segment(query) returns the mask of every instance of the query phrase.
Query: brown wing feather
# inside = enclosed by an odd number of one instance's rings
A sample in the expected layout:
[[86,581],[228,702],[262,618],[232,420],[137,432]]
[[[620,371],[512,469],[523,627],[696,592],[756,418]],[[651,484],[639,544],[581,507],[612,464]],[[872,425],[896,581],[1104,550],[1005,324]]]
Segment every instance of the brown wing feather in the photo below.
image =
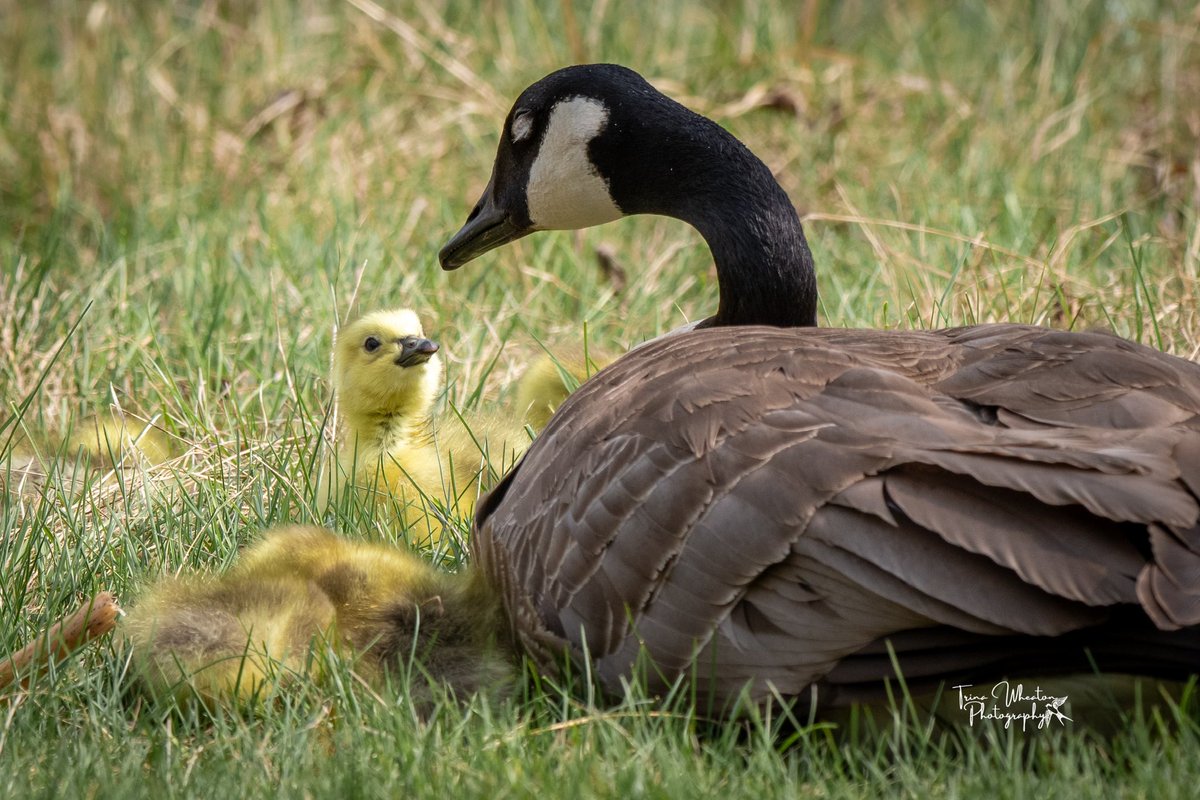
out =
[[[559,651],[593,658],[596,674],[614,692],[632,673],[644,647],[655,686],[692,671],[700,689],[725,703],[749,683],[758,698],[836,683],[839,665],[853,663],[855,681],[886,672],[866,655],[880,642],[916,630],[943,631],[945,678],[964,665],[995,665],[997,641],[1057,642],[1074,649],[1131,618],[1153,635],[1200,623],[1200,535],[1197,529],[1200,456],[1200,367],[1105,334],[1067,334],[1023,326],[986,326],[932,333],[745,328],[696,331],[648,343],[600,373],[569,398],[518,467],[479,507],[475,547],[482,566],[502,589],[519,640],[550,669]],[[937,660],[927,648],[912,659],[923,674],[938,677]],[[1166,669],[1148,647],[1141,671]],[[1079,662],[1047,657],[1047,667]]]

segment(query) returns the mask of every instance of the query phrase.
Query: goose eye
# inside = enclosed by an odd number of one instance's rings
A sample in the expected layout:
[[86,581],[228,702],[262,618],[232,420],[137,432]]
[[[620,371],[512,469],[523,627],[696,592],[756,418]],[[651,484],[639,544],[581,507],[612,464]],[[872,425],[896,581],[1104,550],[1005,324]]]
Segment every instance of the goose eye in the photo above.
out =
[[511,137],[513,142],[519,142],[528,137],[532,130],[533,122],[533,115],[532,111],[526,110],[522,110],[515,113],[510,130]]
[[373,336],[370,336],[365,339],[363,347],[367,353],[373,352],[381,346],[380,340]]

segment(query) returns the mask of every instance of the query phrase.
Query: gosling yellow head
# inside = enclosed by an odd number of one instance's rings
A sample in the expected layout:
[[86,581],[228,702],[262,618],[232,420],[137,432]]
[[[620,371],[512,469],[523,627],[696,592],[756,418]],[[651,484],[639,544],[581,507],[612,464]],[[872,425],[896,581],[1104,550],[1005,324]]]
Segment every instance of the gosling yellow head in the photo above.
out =
[[442,368],[437,343],[426,337],[417,314],[407,308],[370,313],[349,324],[339,333],[335,347],[333,375],[340,406],[352,430],[362,432],[377,427],[385,418],[419,425],[426,421],[441,382]]

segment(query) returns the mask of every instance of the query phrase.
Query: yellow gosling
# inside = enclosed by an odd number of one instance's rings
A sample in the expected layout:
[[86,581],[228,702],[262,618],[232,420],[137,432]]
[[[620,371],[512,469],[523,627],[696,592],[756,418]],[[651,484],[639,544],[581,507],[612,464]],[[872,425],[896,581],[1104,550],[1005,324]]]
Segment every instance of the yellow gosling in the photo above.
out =
[[409,697],[421,707],[430,702],[437,688],[444,685],[463,698],[485,689],[503,694],[511,690],[517,675],[514,656],[497,645],[495,637],[503,628],[499,599],[473,571],[457,575],[442,572],[404,548],[346,540],[322,528],[293,526],[275,529],[244,553],[236,565],[224,576],[165,580],[147,590],[122,624],[145,688],[154,698],[199,699],[210,705],[245,703],[267,696],[272,687],[302,677],[321,678],[311,670],[324,661],[311,655],[313,647],[328,647],[354,660],[354,668],[373,685],[382,686],[393,672],[409,686]]
[[[113,411],[106,411],[85,417],[75,425],[68,439],[56,433],[27,436],[19,429],[5,452],[0,452],[0,491],[33,495],[44,485],[51,474],[56,470],[64,488],[74,495],[90,484],[84,474],[93,470],[107,471],[159,465],[175,455],[169,434],[149,422],[134,416]],[[0,435],[0,446],[4,443],[5,435]]]
[[127,464],[133,459],[139,459],[150,465],[159,465],[173,456],[170,438],[165,432],[146,421],[129,415],[110,411],[88,416],[76,426],[67,444],[67,454],[83,453],[91,462],[111,468]]
[[585,380],[611,362],[611,358],[590,350],[586,352],[580,348],[563,352],[544,352],[532,361],[518,381],[515,406],[524,416],[524,421],[536,432],[541,432],[561,403]]
[[411,309],[372,312],[346,326],[336,339],[333,363],[333,380],[344,425],[344,438],[331,476],[324,477],[319,498],[321,508],[336,500],[348,489],[363,492],[379,503],[397,503],[402,520],[414,540],[438,541],[442,533],[441,514],[469,517],[480,489],[489,486],[528,445],[529,436],[514,422],[476,416],[465,422],[451,411],[437,418],[432,411],[443,379],[438,344],[426,337],[418,317]]

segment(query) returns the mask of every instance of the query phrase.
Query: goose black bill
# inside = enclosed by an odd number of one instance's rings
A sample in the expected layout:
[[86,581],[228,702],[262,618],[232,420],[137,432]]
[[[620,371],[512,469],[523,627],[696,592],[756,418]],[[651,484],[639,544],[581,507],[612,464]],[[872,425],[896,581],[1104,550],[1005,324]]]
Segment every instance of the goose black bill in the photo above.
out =
[[494,200],[493,179],[489,183],[463,226],[446,244],[439,252],[439,260],[443,270],[454,270],[489,251],[527,235],[533,231],[532,226],[515,223],[508,209],[498,206]]

